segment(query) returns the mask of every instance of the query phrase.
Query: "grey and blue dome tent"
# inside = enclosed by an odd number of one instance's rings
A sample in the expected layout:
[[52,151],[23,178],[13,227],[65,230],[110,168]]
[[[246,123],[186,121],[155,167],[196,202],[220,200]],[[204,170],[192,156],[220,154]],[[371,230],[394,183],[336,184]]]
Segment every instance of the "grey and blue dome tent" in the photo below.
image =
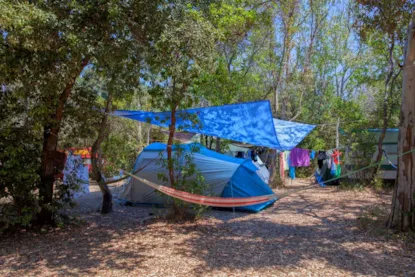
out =
[[[183,151],[187,151],[193,156],[193,162],[204,178],[207,188],[204,194],[212,196],[229,197],[235,198],[238,197],[245,197],[260,196],[274,194],[270,188],[263,180],[259,166],[253,163],[251,159],[240,159],[221,154],[211,150],[199,144],[194,143],[190,144],[182,145]],[[134,172],[141,169],[136,175],[154,183],[166,186],[170,186],[168,182],[160,181],[159,174],[165,174],[167,177],[167,169],[161,165],[160,160],[166,159],[167,153],[167,148],[166,144],[158,143],[153,143],[148,146],[139,154],[134,165]],[[136,179],[130,178],[120,194],[119,199],[128,202],[135,204],[166,204],[171,203],[172,199],[157,192],[154,188],[150,187]],[[272,200],[265,203],[237,208],[253,212],[257,212],[272,204],[277,200]],[[190,152],[193,147],[198,147],[198,152]]]

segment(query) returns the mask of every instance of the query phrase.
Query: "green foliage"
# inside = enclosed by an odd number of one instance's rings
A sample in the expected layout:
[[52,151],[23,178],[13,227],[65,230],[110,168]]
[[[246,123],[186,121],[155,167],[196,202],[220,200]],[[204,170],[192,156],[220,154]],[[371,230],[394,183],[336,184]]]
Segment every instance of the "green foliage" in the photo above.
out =
[[[85,71],[82,79],[79,80],[74,89],[73,96],[68,103],[66,116],[63,126],[64,136],[60,142],[63,147],[91,147],[98,133],[102,116],[101,111],[104,107],[107,96],[111,92],[114,107],[127,109],[131,108],[134,102],[132,99],[139,96],[140,92],[137,88],[138,81],[134,76],[137,68],[129,65],[129,61],[121,60],[119,64],[110,69],[103,69],[99,70],[91,69]],[[118,175],[119,169],[131,170],[140,147],[143,148],[143,132],[141,132],[141,125],[135,122],[123,120],[111,116],[108,121],[108,138],[103,142],[101,154],[102,159],[105,161],[103,169],[106,176]],[[128,66],[128,72],[125,71],[124,66]]]
[[209,15],[212,22],[217,29],[220,33],[223,41],[231,42],[235,42],[242,39],[252,27],[252,26],[256,24],[257,15],[257,11],[253,9],[246,9],[246,5],[248,1],[229,1],[228,3],[225,1],[219,4],[212,4],[210,7],[210,11]]
[[[344,158],[345,164],[350,166],[349,171],[353,171],[358,170],[367,166],[373,163],[373,155],[375,150],[375,146],[377,142],[375,138],[374,134],[366,131],[361,131],[357,130],[346,134],[347,140],[347,145],[350,147]],[[352,175],[353,179],[358,180],[357,186],[367,185],[370,180],[372,176],[372,170],[371,168],[367,170],[360,171]]]
[[[152,84],[148,91],[151,96],[151,103],[154,108],[172,110],[171,120],[175,115],[175,111],[189,107],[197,100],[193,92],[194,81],[206,67],[212,63],[211,54],[214,48],[214,44],[217,37],[217,32],[211,22],[205,19],[203,10],[193,9],[192,5],[185,5],[178,3],[171,7],[171,13],[159,37],[151,48],[147,60],[149,71],[148,77]],[[190,160],[183,165],[182,159],[191,159],[184,153],[185,157],[170,157],[162,164],[169,172],[170,185],[175,188],[181,187],[186,191],[191,191],[198,188],[198,181],[194,182],[187,181],[187,176],[196,175],[197,179],[201,177],[196,171],[195,167]],[[188,204],[174,199],[174,214],[181,218],[186,210]],[[178,176],[173,176],[178,167],[183,168]],[[188,118],[192,124],[197,124],[197,118]],[[170,147],[173,139],[171,130],[169,139]],[[172,126],[173,132],[176,126]]]
[[[178,144],[174,144],[174,153],[171,161],[175,178],[174,188],[178,190],[184,191],[200,195],[209,195],[208,188],[204,180],[204,177],[198,169],[197,166],[194,162],[194,154],[200,152],[200,147],[194,144],[189,146]],[[174,198],[173,199],[174,203],[173,210],[174,219],[182,220],[185,219],[197,219],[201,216],[203,212],[207,210],[207,206],[191,204],[187,202]],[[160,157],[158,164],[167,169],[169,161],[168,161],[162,151],[159,156]],[[165,173],[159,173],[157,178],[166,184],[169,182],[169,176]]]
[[15,113],[26,109],[23,101],[17,101],[14,95],[7,92],[1,95],[0,108],[0,141],[0,230],[10,228],[14,226],[29,226],[35,218],[38,206],[36,196],[33,194],[40,181],[38,173],[39,167],[39,155],[41,147],[41,143],[27,143],[32,141],[36,142],[41,134],[36,128],[36,122],[32,119],[28,117],[23,117],[18,118],[14,117]]
[[200,73],[205,66],[211,63],[211,53],[213,50],[216,31],[210,22],[204,18],[202,12],[178,4],[172,8],[171,15],[166,24],[159,38],[151,49],[147,60],[150,68],[149,80],[154,84],[148,89],[151,96],[152,106],[162,109],[171,109],[176,106],[183,108],[192,106],[195,100],[191,90],[192,82]]
[[[0,84],[0,200],[8,202],[0,215],[11,214],[2,221],[25,226],[32,224],[38,210],[38,197],[36,193],[40,186],[40,159],[44,141],[43,132],[51,127],[58,127],[59,148],[92,146],[102,117],[101,111],[109,94],[113,95],[113,109],[139,109],[157,111],[267,99],[271,100],[277,111],[275,117],[319,125],[299,146],[314,149],[329,149],[335,146],[336,121],[340,119],[340,127],[347,134],[341,136],[341,145],[350,146],[352,163],[358,168],[371,162],[375,140],[370,135],[352,130],[381,127],[384,119],[385,101],[389,127],[395,127],[398,122],[402,75],[397,74],[390,86],[385,86],[385,80],[392,64],[389,57],[393,57],[393,74],[400,73],[405,29],[414,9],[414,1],[360,0],[356,2],[330,1],[266,1],[238,0],[216,1],[87,1],[0,1]],[[107,131],[100,153],[106,162],[104,171],[108,176],[117,173],[119,168],[130,170],[137,154],[146,144],[149,124],[109,117]],[[201,191],[199,176],[191,161],[183,165],[181,161],[186,160],[186,152],[177,151],[184,157],[175,156],[171,163],[176,170],[184,168],[176,185],[186,191]],[[66,103],[62,120],[56,120],[56,112],[62,92],[75,80],[75,84]],[[51,208],[55,213],[70,204],[63,201]],[[221,140],[221,151],[225,152],[227,141]],[[214,146],[214,138],[210,137],[207,144]],[[309,171],[297,172],[308,177]],[[190,118],[194,125],[198,123],[196,118]],[[63,187],[56,192],[66,193]],[[160,138],[166,139],[158,130]]]
[[[0,8],[2,12],[0,19],[0,81],[1,85],[0,102],[2,116],[0,134],[1,146],[6,151],[1,153],[1,201],[10,196],[12,208],[20,218],[23,226],[33,222],[38,211],[39,195],[37,191],[45,186],[38,177],[46,170],[39,165],[43,146],[43,152],[52,152],[57,149],[46,149],[47,136],[43,136],[43,132],[55,131],[50,135],[59,138],[62,146],[84,146],[90,142],[95,133],[95,128],[86,128],[95,125],[100,114],[94,108],[100,108],[99,104],[101,95],[92,93],[101,88],[100,84],[88,82],[89,77],[81,74],[85,68],[94,68],[101,73],[100,77],[106,81],[105,89],[119,92],[116,96],[125,95],[125,91],[130,89],[133,78],[137,86],[138,80],[137,69],[140,65],[140,53],[152,37],[157,35],[160,22],[166,14],[157,12],[160,2],[135,1],[123,2],[90,0],[92,1],[56,1],[52,2],[32,1],[25,2],[7,1],[0,1]],[[63,199],[59,197],[60,201],[56,206],[54,200],[43,207],[54,212],[66,205],[60,206]],[[23,215],[21,211],[27,211],[31,216]],[[46,161],[54,157],[44,155]],[[48,197],[55,199],[48,189]],[[63,189],[58,189],[57,193],[63,193]],[[19,204],[21,198],[25,204]],[[77,78],[76,86],[72,87]],[[67,102],[65,94],[69,97]]]
[[[16,125],[12,128],[2,125],[0,137],[0,232],[7,231],[16,228],[31,228],[36,220],[39,209],[39,197],[36,192],[40,182],[39,174],[38,174],[40,162],[38,157],[41,148],[41,144],[27,143],[27,141],[35,140],[33,132],[30,128],[30,120],[27,120],[23,126]],[[54,219],[61,220],[63,211],[74,206],[72,194],[79,189],[79,184],[76,178],[76,172],[69,172],[66,174],[68,182],[63,184],[62,180],[58,180],[55,185],[55,190],[53,201],[46,207],[52,212]]]
[[360,35],[365,39],[377,33],[380,34],[386,34],[386,36],[397,36],[393,39],[404,41],[405,39],[405,30],[410,20],[415,9],[415,2],[408,0],[399,1],[383,0],[360,0],[356,2],[357,16],[357,26],[359,27]]
[[[261,31],[265,24],[269,24],[269,19],[264,12],[259,13],[256,9],[251,9],[247,8],[252,4],[251,1],[226,1],[219,4],[214,4],[210,6],[210,12],[208,16],[215,27],[216,27],[219,39],[216,44],[216,50],[213,56],[214,62],[214,67],[209,67],[200,74],[199,78],[195,81],[194,90],[197,95],[201,97],[212,105],[219,105],[237,102],[257,100],[264,95],[264,86],[261,86],[261,78],[262,72],[253,70],[254,64],[260,62],[258,53],[259,47],[264,46],[265,40],[263,37],[264,33]],[[264,36],[267,38],[268,34]]]
[[[132,135],[130,129],[124,129],[123,132],[112,132],[102,146],[102,150],[104,161],[105,159],[104,174],[107,176],[111,176],[118,175],[119,169],[122,169],[128,171],[132,171],[135,160],[139,152],[137,151],[144,145],[140,145],[139,140],[130,136]],[[113,129],[121,127],[131,128],[127,122],[119,125],[111,122]]]

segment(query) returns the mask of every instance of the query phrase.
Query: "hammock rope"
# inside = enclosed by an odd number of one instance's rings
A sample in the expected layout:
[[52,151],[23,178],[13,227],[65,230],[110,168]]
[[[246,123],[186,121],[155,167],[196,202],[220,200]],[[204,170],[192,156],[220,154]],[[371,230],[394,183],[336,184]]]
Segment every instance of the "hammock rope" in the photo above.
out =
[[[120,178],[109,181],[103,182],[107,185],[115,183],[117,183],[128,178],[130,178],[130,175],[125,175]],[[132,174],[136,174],[144,169],[149,165],[156,159],[151,159],[148,163],[143,166],[132,172],[130,173]],[[76,177],[76,181],[80,182],[78,183],[88,184],[90,183],[89,179],[88,181],[77,178]]]
[[391,162],[391,161],[388,157],[386,152],[383,148],[383,153],[385,157],[385,158],[391,166],[395,169],[397,169],[397,166]]
[[[283,194],[278,197],[274,194],[259,196],[240,198],[233,198],[215,197],[199,195],[178,190],[165,186],[160,185],[134,175],[142,170],[150,164],[150,162],[132,173],[125,172],[126,176],[121,179],[119,179],[115,182],[131,177],[163,193],[167,195],[190,203],[209,206],[226,208],[231,207],[240,207],[264,203],[273,200],[281,199],[295,193],[305,190],[311,189],[315,187],[315,185],[290,191]],[[371,164],[362,168],[355,170],[334,178],[321,182],[323,187],[327,183],[337,180],[362,171],[372,167],[381,165],[384,160],[388,160],[391,164],[385,152],[385,158],[380,162]],[[415,148],[395,156],[400,157],[415,152]],[[112,183],[115,181],[105,182],[108,183]]]
[[221,207],[225,208],[230,207],[240,207],[264,203],[278,198],[275,194],[242,198],[233,198],[215,197],[199,195],[178,190],[165,186],[159,185],[147,180],[129,173],[125,173],[133,178],[163,193],[170,196],[190,203],[208,206],[217,207]]
[[[322,182],[324,185],[324,183],[328,183],[348,176],[362,171],[373,167],[376,166],[380,166],[385,160],[385,158],[383,158],[380,162],[371,164],[362,168],[355,170],[339,176]],[[415,152],[415,148],[414,148],[410,150],[402,153],[396,156],[397,158],[411,153]]]
[[[142,178],[126,172],[127,175],[169,196],[191,203],[215,207],[222,207],[226,208],[231,207],[239,207],[251,205],[260,204],[267,202],[271,200],[281,199],[295,193],[305,190],[312,189],[317,186],[313,185],[305,188],[296,189],[296,190],[287,192],[279,196],[279,197],[274,194],[261,196],[248,197],[244,198],[232,198],[214,197],[199,195],[194,194],[178,190],[168,187],[156,184],[152,182]],[[348,176],[362,171],[372,167],[381,165],[385,159],[382,159],[382,161],[378,163],[374,163],[362,168],[347,173],[342,175],[322,182],[323,184],[331,182]],[[396,156],[398,157],[403,156],[410,153],[415,152],[415,148],[412,149]]]
[[[367,166],[354,171],[349,172],[338,177],[337,177],[324,181],[320,182],[324,185],[314,184],[313,184],[305,188],[301,188],[291,191],[286,192],[278,196],[278,200],[298,192],[315,188],[319,187],[326,187],[325,183],[327,183],[343,178],[348,177],[349,175],[357,173],[372,167],[381,165],[385,159],[383,159],[378,163],[374,163]],[[415,152],[415,148],[414,148],[410,150],[402,153],[395,157],[399,157]]]

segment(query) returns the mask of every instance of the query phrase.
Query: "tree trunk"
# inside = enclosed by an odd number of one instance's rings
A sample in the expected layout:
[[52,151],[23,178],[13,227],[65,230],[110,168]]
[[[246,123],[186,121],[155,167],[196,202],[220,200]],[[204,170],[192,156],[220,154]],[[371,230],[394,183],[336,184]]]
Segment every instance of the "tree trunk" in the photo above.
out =
[[149,125],[147,135],[146,145],[147,147],[150,143],[151,129],[151,125]]
[[215,147],[215,151],[219,153],[221,152],[220,143],[220,137],[216,137]]
[[100,149],[102,143],[106,137],[108,133],[107,132],[107,124],[108,114],[110,110],[112,98],[111,93],[109,93],[106,105],[105,112],[103,116],[97,138],[92,147],[91,155],[92,173],[92,178],[96,181],[99,186],[101,191],[103,194],[103,200],[101,210],[101,214],[107,214],[112,212],[112,194],[106,183],[101,171],[100,164],[101,166],[101,157],[98,153]]
[[[388,87],[394,72],[393,50],[395,45],[394,42],[395,41],[393,35],[391,38],[391,44],[389,48],[389,58],[390,70],[386,79],[385,86],[384,98],[383,109],[383,124],[382,131],[379,138],[377,147],[378,153],[376,158],[375,163],[380,163],[382,159],[383,153],[383,142],[386,135],[386,133],[388,125],[389,118],[388,114],[389,104],[389,92]],[[373,170],[372,179],[376,177],[379,167],[380,166],[376,166]]]
[[268,161],[267,161],[269,173],[270,174],[269,181],[269,185],[274,188],[276,187],[277,169],[277,158],[276,160],[277,151],[274,149],[269,150],[271,151],[270,155],[268,155]]
[[171,123],[169,127],[169,136],[167,146],[167,151],[168,167],[170,184],[172,188],[175,188],[175,182],[174,173],[172,153],[172,147],[174,135],[176,127],[175,125],[176,123],[176,113],[177,105],[173,105],[172,107],[171,114]]
[[209,147],[207,148],[212,149],[213,140],[213,136],[210,136]]
[[[383,108],[383,124],[381,133],[378,140],[377,150],[378,152],[375,162],[376,163],[380,163],[382,159],[383,153],[383,142],[386,135],[386,133],[388,125],[388,105],[389,101],[388,100],[387,92],[387,88],[385,88],[385,96]],[[372,176],[373,180],[376,177],[379,167],[380,166],[376,166],[373,170]]]
[[40,205],[41,209],[38,215],[38,222],[41,224],[49,224],[53,222],[53,214],[49,206],[52,202],[53,198],[53,190],[55,170],[55,153],[57,149],[58,141],[58,136],[66,102],[70,95],[76,79],[82,71],[84,67],[89,63],[86,59],[82,61],[80,68],[76,71],[71,79],[67,83],[63,91],[58,100],[58,105],[55,112],[51,116],[52,122],[44,126],[43,141],[43,147],[41,155],[41,169],[40,173],[41,183],[39,187],[39,191]]
[[[384,121],[381,133],[378,141],[377,150],[378,152],[375,161],[375,163],[380,163],[382,159],[383,153],[383,142],[386,135],[387,127],[387,120],[384,120]],[[373,169],[371,178],[373,179],[376,178],[378,171],[378,170],[380,166],[375,166]]]
[[[397,175],[392,202],[391,212],[388,224],[390,228],[397,228],[401,231],[415,230],[415,153],[411,152],[398,158],[398,166]],[[405,56],[403,82],[403,89],[401,111],[399,131],[398,153],[401,154],[413,150],[415,146],[415,56],[415,23],[413,20],[408,27],[407,42],[405,52]]]

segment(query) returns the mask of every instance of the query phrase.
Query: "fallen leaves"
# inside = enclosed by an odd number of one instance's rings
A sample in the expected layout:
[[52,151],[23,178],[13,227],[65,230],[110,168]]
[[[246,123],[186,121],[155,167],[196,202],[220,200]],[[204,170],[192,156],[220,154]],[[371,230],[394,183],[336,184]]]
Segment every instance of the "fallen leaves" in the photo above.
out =
[[[115,205],[113,214],[102,216],[95,211],[101,200],[100,192],[96,191],[80,199],[80,206],[72,213],[77,213],[86,223],[79,226],[54,230],[46,234],[35,234],[28,232],[3,239],[0,243],[0,276],[7,276],[205,276],[369,276],[378,275],[415,276],[414,249],[407,248],[397,240],[389,240],[356,228],[358,219],[363,212],[375,206],[389,205],[390,195],[381,196],[369,191],[358,192],[342,191],[335,188],[314,188],[290,195],[277,201],[275,205],[260,213],[255,214],[227,211],[210,210],[203,219],[197,222],[169,223],[155,218],[149,214],[160,214],[160,210],[148,207],[131,207]],[[291,185],[289,189],[305,185],[304,181],[299,180]]]

